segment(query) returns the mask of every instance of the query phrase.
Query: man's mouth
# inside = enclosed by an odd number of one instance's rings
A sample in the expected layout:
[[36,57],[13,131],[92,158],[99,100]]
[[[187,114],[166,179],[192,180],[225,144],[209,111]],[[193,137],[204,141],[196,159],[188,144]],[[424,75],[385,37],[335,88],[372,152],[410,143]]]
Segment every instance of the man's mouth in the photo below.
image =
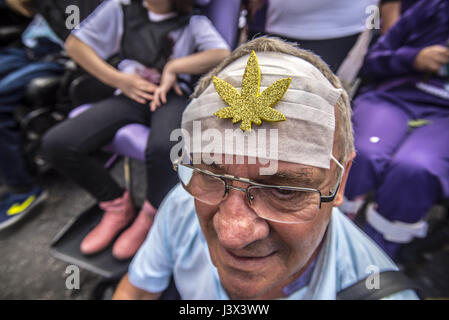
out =
[[267,254],[260,254],[254,255],[247,253],[240,253],[224,248],[220,246],[220,250],[222,253],[223,262],[233,269],[237,269],[241,271],[252,271],[259,270],[263,268],[269,264],[276,256],[276,252],[274,250]]

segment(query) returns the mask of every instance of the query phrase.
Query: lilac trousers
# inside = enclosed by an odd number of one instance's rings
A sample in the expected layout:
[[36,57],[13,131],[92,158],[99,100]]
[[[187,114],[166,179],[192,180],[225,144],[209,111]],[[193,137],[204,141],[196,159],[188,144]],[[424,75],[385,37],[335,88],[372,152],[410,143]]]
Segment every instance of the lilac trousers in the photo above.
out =
[[[345,194],[349,201],[374,189],[378,213],[390,221],[399,221],[407,223],[414,223],[421,220],[435,202],[443,198],[449,197],[449,102],[429,95],[412,88],[401,88],[390,92],[370,91],[359,96],[353,103],[353,121],[357,154],[348,179]],[[398,246],[382,239],[381,234],[368,225],[365,229],[391,256]],[[409,121],[419,119],[428,119],[429,123],[414,129],[410,128]]]

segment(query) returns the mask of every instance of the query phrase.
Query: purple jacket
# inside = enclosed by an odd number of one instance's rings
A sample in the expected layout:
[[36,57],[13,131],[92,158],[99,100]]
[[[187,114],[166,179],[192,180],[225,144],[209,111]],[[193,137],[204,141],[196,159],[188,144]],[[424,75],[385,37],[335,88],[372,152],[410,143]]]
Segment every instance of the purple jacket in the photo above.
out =
[[385,80],[404,77],[411,78],[422,78],[423,74],[414,69],[413,64],[416,57],[420,50],[428,46],[439,44],[445,45],[449,38],[449,0],[420,0],[413,7],[406,11],[399,21],[390,29],[388,33],[381,37],[369,51],[365,59],[364,66],[362,72],[365,77],[377,80]]
[[402,0],[401,3],[401,13],[403,13],[405,12],[417,2],[420,0]]

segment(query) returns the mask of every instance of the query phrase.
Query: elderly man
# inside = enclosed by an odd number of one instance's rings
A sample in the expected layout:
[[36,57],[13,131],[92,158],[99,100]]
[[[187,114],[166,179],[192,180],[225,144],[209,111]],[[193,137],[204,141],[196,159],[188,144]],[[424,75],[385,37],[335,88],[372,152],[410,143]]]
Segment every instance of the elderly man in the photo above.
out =
[[[181,183],[165,199],[148,238],[135,257],[126,276],[122,280],[115,294],[115,299],[157,299],[167,287],[172,275],[182,299],[277,299],[335,299],[337,292],[369,276],[372,271],[397,270],[395,266],[378,247],[335,208],[342,203],[344,186],[354,153],[348,98],[339,81],[318,57],[279,40],[259,38],[241,46],[227,59],[200,82],[193,100],[184,113],[183,124],[185,151],[181,159],[175,163]],[[407,290],[389,296],[393,298],[416,299],[414,291]],[[245,142],[233,144],[234,139]]]

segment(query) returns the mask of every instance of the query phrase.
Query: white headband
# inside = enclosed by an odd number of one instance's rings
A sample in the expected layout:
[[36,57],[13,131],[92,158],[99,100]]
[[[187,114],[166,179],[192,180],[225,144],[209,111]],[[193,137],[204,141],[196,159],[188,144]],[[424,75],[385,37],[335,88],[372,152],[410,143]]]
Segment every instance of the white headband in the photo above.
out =
[[[199,97],[190,103],[183,114],[182,126],[194,139],[194,122],[201,121],[201,130],[214,129],[222,133],[225,138],[223,143],[229,145],[235,137],[245,139],[245,146],[236,146],[230,151],[223,147],[222,154],[230,154],[240,156],[261,157],[254,145],[248,145],[248,138],[256,134],[262,129],[277,129],[278,144],[275,159],[267,154],[264,158],[271,160],[279,160],[329,169],[333,144],[335,125],[334,107],[340,97],[342,90],[334,88],[327,78],[314,66],[301,58],[286,54],[271,52],[261,52],[256,55],[260,68],[260,93],[278,80],[285,78],[291,78],[291,83],[283,97],[273,108],[285,115],[287,121],[275,122],[264,122],[259,126],[253,126],[251,132],[244,132],[239,129],[239,123],[233,124],[231,119],[221,119],[213,114],[219,110],[228,106],[220,96],[212,83],[206,89]],[[246,55],[232,62],[216,76],[220,79],[226,81],[240,92],[242,85],[242,79],[250,56]],[[189,148],[192,153],[201,153],[210,141],[191,141]],[[227,134],[227,130],[233,130],[234,137]],[[270,145],[269,136],[265,144]]]

